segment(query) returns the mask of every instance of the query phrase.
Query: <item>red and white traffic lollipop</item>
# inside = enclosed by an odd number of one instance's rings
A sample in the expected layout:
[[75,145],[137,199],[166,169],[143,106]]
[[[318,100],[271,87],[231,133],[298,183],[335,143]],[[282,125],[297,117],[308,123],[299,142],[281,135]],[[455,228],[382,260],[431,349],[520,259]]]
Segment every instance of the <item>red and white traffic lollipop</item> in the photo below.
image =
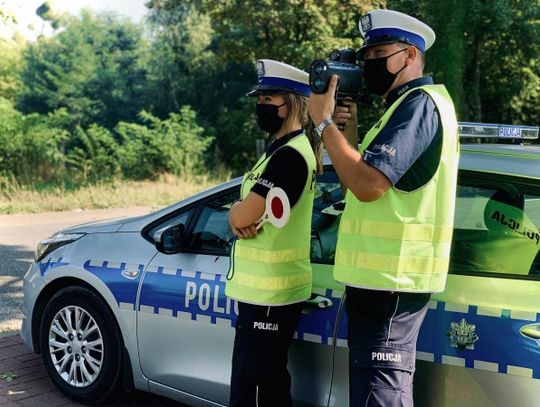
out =
[[279,187],[274,187],[269,190],[266,199],[266,207],[265,212],[261,218],[257,222],[257,230],[267,221],[277,228],[281,228],[285,226],[289,219],[291,209],[289,200],[287,195],[283,189]]

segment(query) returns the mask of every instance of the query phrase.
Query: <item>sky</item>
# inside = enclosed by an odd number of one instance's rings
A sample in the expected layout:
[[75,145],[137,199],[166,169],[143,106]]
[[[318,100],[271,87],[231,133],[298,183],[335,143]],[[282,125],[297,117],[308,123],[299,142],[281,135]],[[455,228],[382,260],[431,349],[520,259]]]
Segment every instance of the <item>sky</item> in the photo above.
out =
[[[89,8],[97,12],[102,11],[111,11],[126,17],[135,22],[139,22],[146,13],[147,9],[144,5],[148,0],[48,0],[54,10],[64,11],[75,15],[79,15],[80,10],[84,8]],[[42,21],[35,13],[36,9],[46,0],[0,0],[0,6],[15,16],[16,20],[16,25],[10,24],[7,25],[0,22],[0,36],[9,38],[14,29],[18,30],[23,36],[31,40],[36,38],[36,36],[42,32],[44,25]],[[33,30],[29,30],[29,26],[34,26]]]

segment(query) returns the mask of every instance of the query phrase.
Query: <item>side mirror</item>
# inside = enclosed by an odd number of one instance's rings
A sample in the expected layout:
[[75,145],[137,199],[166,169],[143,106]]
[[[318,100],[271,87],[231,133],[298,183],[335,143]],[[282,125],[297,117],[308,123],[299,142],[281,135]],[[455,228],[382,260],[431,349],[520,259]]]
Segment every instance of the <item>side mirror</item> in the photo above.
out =
[[154,243],[158,251],[165,254],[171,254],[180,253],[182,246],[182,242],[184,238],[185,232],[185,226],[182,224],[177,224],[179,225],[168,226],[158,230],[154,233],[153,237]]

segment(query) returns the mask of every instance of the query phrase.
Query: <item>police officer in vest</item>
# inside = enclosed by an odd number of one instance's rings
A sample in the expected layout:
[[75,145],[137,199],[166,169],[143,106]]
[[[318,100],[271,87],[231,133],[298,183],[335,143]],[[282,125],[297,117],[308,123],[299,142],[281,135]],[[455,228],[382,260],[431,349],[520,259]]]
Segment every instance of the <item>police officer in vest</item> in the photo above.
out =
[[375,10],[360,18],[359,26],[365,41],[358,57],[363,61],[366,86],[371,92],[384,98],[386,111],[365,136],[359,147],[355,131],[341,133],[333,122],[355,122],[346,106],[334,111],[334,95],[338,77],[332,77],[327,94],[311,95],[309,111],[343,185],[347,188],[345,209],[341,219],[335,258],[334,278],[346,285],[346,306],[349,322],[350,406],[413,406],[412,387],[418,333],[426,313],[431,293],[443,291],[448,269],[454,212],[458,159],[457,121],[452,101],[444,85],[434,85],[432,79],[423,75],[424,53],[434,44],[435,34],[430,27],[413,17],[391,10]]
[[[275,139],[252,169],[244,177],[240,191],[241,199],[231,207],[229,215],[230,228],[238,238],[231,251],[231,265],[227,278],[226,295],[238,301],[239,316],[237,320],[232,365],[230,407],[293,406],[290,391],[291,379],[287,369],[288,349],[301,312],[301,303],[310,297],[312,284],[310,257],[311,216],[315,189],[315,172],[321,161],[320,154],[315,157],[314,151],[320,150],[320,145],[313,144],[303,130],[308,120],[308,97],[310,93],[307,73],[289,65],[271,60],[258,60],[257,65],[258,83],[248,95],[259,98],[256,107],[257,122],[261,128]],[[271,188],[281,188],[287,196],[291,209],[288,222],[281,229],[267,222],[257,231],[256,224],[265,211],[265,199]]]

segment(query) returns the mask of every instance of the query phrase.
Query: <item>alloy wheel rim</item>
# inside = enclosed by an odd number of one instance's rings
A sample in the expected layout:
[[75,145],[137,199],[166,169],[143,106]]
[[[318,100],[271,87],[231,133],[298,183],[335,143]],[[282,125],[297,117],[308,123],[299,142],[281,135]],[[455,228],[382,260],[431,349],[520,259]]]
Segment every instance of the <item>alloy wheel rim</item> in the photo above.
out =
[[49,353],[55,369],[63,380],[70,385],[79,388],[86,387],[94,383],[102,369],[104,357],[104,347],[102,333],[93,317],[85,310],[78,306],[66,306],[58,311],[51,323],[49,330]]

